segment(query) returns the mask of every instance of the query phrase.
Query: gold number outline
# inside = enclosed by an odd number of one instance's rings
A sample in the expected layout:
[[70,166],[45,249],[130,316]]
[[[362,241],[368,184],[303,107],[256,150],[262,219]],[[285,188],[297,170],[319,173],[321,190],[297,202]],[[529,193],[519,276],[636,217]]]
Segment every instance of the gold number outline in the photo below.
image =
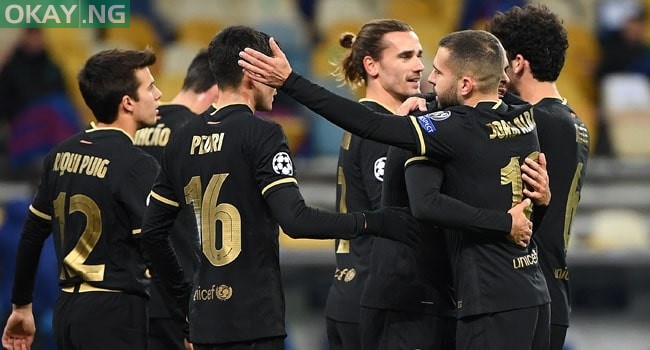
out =
[[582,171],[584,164],[582,163],[578,163],[571,184],[568,194],[565,214],[564,227],[564,250],[566,254],[570,239],[570,228],[577,209],[580,198],[580,192],[577,188],[580,182]]
[[[217,203],[221,187],[230,173],[213,174],[208,184],[204,196],[201,190],[202,186],[200,176],[193,176],[184,188],[186,203],[193,206],[201,241],[202,253],[213,266],[224,266],[234,261],[240,254],[242,250],[241,217],[237,208],[229,203]],[[217,221],[221,226],[222,246],[217,250]]]
[[[88,196],[81,194],[77,194],[69,197],[69,215],[78,212],[82,213],[86,219],[86,224],[77,242],[70,252],[64,257],[60,274],[60,279],[63,279],[80,275],[84,281],[95,282],[104,281],[105,264],[92,265],[84,264],[102,236],[101,211],[95,202]],[[67,193],[61,192],[53,202],[55,217],[59,218],[59,226],[62,249],[64,249],[63,245],[65,233],[65,204]]]
[[[519,156],[510,157],[510,160],[508,164],[500,169],[501,185],[506,185],[510,184],[512,189],[512,206],[521,203],[523,199],[523,183]],[[536,161],[538,160],[540,152],[538,151],[534,151],[525,157]],[[525,210],[526,217],[530,218],[532,211],[532,202]]]
[[[343,169],[340,165],[337,170],[337,183],[340,187],[339,212],[343,213],[347,213],[347,208],[346,197],[347,187]],[[336,250],[336,254],[350,254],[350,244],[349,240],[339,239],[338,241],[338,245]]]

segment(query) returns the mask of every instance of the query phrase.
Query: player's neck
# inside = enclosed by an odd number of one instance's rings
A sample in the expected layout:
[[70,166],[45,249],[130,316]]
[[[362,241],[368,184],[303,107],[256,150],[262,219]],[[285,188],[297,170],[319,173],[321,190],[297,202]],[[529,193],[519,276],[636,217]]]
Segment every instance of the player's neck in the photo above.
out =
[[247,106],[254,112],[256,111],[255,104],[252,91],[232,90],[221,91],[218,96],[213,106],[218,110],[230,105],[242,104]]
[[216,84],[202,92],[196,92],[190,89],[188,90],[181,90],[174,98],[171,102],[173,104],[181,105],[185,106],[195,114],[201,114],[215,102],[218,96],[218,88]]
[[522,99],[531,104],[536,104],[545,98],[556,98],[560,99],[562,98],[558,90],[555,82],[542,82],[532,79],[521,83],[518,87],[518,91]]
[[190,91],[182,90],[170,101],[171,104],[182,105],[186,107],[196,114],[195,109],[197,102],[198,95]]
[[487,101],[497,101],[500,99],[497,91],[493,92],[495,93],[474,93],[470,96],[466,98],[463,102],[464,105],[474,107],[480,102]]
[[137,124],[133,120],[132,118],[128,118],[122,115],[118,114],[118,116],[114,122],[110,123],[106,123],[98,122],[95,124],[95,128],[108,128],[119,129],[123,131],[133,139],[138,128]]
[[389,93],[389,92],[382,88],[367,86],[365,98],[375,101],[382,105],[383,107],[388,109],[391,113],[395,113],[395,112],[400,106],[404,102]]

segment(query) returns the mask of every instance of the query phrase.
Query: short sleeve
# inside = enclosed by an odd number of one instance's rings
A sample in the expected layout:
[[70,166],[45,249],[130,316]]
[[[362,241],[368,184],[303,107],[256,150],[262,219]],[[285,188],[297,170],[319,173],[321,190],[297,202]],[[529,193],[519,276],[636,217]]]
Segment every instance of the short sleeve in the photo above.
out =
[[457,145],[463,142],[463,129],[467,128],[472,123],[465,123],[466,116],[462,113],[446,110],[429,113],[421,116],[409,116],[413,128],[418,139],[418,154],[427,156],[440,162],[444,162],[455,157]]
[[42,219],[50,221],[53,215],[53,200],[51,191],[49,185],[49,179],[51,172],[53,161],[54,150],[43,160],[43,169],[38,187],[32,203],[29,209],[35,215]]
[[281,127],[277,124],[270,124],[269,128],[264,128],[260,133],[253,156],[255,169],[255,179],[262,194],[266,196],[276,189],[288,186],[296,186],[297,182],[295,178],[295,167],[291,153],[289,149],[286,137]]
[[127,208],[131,223],[131,227],[134,234],[140,233],[144,213],[153,184],[159,172],[159,165],[153,157],[142,153],[143,157],[138,157],[137,161],[133,163],[122,182],[119,188],[121,200]]

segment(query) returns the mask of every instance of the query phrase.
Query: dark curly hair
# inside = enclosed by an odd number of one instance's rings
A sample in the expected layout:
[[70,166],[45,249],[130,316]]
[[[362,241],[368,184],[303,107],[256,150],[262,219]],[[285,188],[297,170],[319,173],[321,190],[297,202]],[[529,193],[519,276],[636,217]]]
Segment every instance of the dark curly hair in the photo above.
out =
[[487,30],[495,35],[501,42],[507,53],[508,59],[512,60],[519,54],[529,61],[533,77],[539,81],[553,82],[557,80],[565,61],[566,53],[569,45],[566,31],[561,20],[544,5],[527,5],[523,7],[515,6],[505,12],[498,12],[487,25]]

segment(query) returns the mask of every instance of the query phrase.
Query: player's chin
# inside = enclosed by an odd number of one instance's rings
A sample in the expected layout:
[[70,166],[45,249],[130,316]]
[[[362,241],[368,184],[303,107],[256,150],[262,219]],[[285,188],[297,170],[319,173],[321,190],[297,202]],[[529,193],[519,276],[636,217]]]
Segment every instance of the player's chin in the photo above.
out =
[[417,94],[419,94],[421,91],[421,86],[419,81],[415,82],[408,82],[406,88],[406,94],[407,96],[411,96]]

